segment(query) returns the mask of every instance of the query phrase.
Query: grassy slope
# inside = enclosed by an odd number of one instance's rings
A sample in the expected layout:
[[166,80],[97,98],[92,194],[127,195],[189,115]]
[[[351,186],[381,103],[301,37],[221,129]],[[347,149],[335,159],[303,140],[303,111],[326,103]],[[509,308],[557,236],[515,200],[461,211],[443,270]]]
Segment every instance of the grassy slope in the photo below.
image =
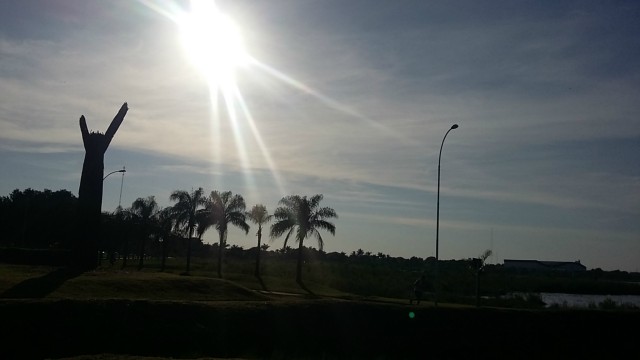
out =
[[[534,311],[491,309],[414,307],[353,301],[325,300],[302,300],[290,302],[190,302],[111,300],[1,300],[0,307],[3,323],[0,336],[4,343],[3,352],[11,357],[58,357],[98,353],[119,353],[145,356],[275,358],[425,358],[429,355],[439,358],[458,358],[476,355],[495,358],[583,357],[616,358],[636,349],[636,335],[632,329],[640,319],[640,313],[589,311]],[[416,315],[412,318],[408,315],[411,310]]]
[[[267,297],[240,285],[226,280],[197,276],[181,276],[169,273],[128,271],[102,270],[84,273],[78,276],[65,276],[55,277],[49,276],[58,269],[49,267],[2,265],[0,269],[0,296],[5,295],[12,290],[11,298],[87,299],[141,299],[193,301],[240,300],[265,300]],[[46,287],[48,291],[37,291]]]
[[[0,299],[0,337],[4,354],[12,358],[21,357],[38,358],[110,353],[146,356],[276,358],[424,358],[428,355],[441,358],[474,356],[505,358],[533,358],[550,355],[576,357],[598,355],[611,358],[633,350],[637,334],[631,330],[640,320],[640,312],[572,311],[534,311],[442,306],[436,309],[430,306],[410,307],[405,302],[396,304],[377,302],[266,296],[229,281],[205,277],[147,272],[96,271],[68,279],[40,299]],[[54,268],[2,266],[0,270],[0,293],[4,294],[32,280],[46,279]],[[246,275],[237,274],[230,276],[250,281]],[[283,281],[282,289],[291,286]],[[271,285],[279,282],[272,278]]]

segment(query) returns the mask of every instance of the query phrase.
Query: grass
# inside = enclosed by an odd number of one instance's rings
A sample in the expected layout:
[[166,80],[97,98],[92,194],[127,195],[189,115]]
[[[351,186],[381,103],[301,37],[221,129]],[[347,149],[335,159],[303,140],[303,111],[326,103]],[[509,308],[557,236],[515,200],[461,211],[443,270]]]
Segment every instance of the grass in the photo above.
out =
[[[264,262],[262,268],[262,279],[267,291],[290,293],[304,295],[308,294],[295,282],[295,259],[290,261]],[[315,294],[324,296],[337,297],[349,296],[353,293],[333,287],[332,280],[337,276],[324,270],[325,265],[318,263],[305,265],[304,281],[306,286]],[[249,289],[260,291],[264,290],[262,285],[254,275],[254,266],[253,259],[230,259],[225,263],[223,278]],[[193,258],[190,273],[191,277],[199,277],[217,279],[217,270],[215,262],[208,259]],[[184,273],[184,259],[173,259],[167,261],[165,273],[179,275]],[[154,259],[145,262],[145,267],[141,272],[159,273],[160,264],[158,260]],[[121,263],[117,263],[112,266],[103,266],[101,270],[109,272],[117,272],[120,268]],[[138,272],[135,268],[137,263],[130,260],[126,272]]]
[[66,282],[58,289],[47,297],[52,298],[72,298],[76,299],[99,298],[170,300],[203,301],[234,300],[263,300],[267,298],[247,288],[226,280],[195,276],[178,276],[173,274],[142,272],[115,272],[97,271],[84,274]]
[[35,358],[109,354],[191,358],[214,357],[228,358],[319,359],[379,359],[460,358],[465,357],[498,358],[587,357],[619,358],[636,350],[635,332],[629,331],[640,319],[639,312],[581,311],[540,311],[458,307],[412,307],[407,305],[326,299],[287,301],[238,301],[192,302],[112,299],[95,300],[46,299],[42,300],[0,300],[0,314],[3,320],[0,335],[4,342],[3,353],[7,358]]
[[[263,301],[282,298],[281,293],[298,295],[302,297],[309,295],[291,278],[283,278],[276,276],[264,276],[263,281],[267,286],[266,292],[258,281],[253,275],[239,273],[226,274],[226,279],[218,279],[204,266],[196,266],[189,276],[180,275],[180,269],[174,268],[165,273],[154,269],[136,270],[120,270],[118,266],[105,267],[78,275],[51,276],[61,269],[56,267],[0,264],[0,297],[21,298],[72,299],[82,300],[101,299],[164,300],[187,301]],[[310,281],[308,287],[316,294],[327,297],[350,297],[352,294],[336,290],[324,284]]]
[[[181,276],[176,274],[145,271],[126,271],[101,269],[84,273],[74,277],[63,278],[62,281],[53,280],[58,286],[54,288],[47,283],[52,281],[46,277],[59,269],[55,268],[27,266],[3,265],[0,268],[0,294],[4,294],[21,286],[21,289],[8,297],[32,297],[54,299],[112,299],[198,301],[218,301],[222,300],[243,301],[252,301],[269,300],[266,296],[236,283],[227,280],[198,276]],[[41,288],[51,288],[50,292],[37,294],[40,296],[28,296]]]
[[[519,310],[444,304],[435,309],[430,303],[411,307],[405,299],[354,294],[332,288],[328,282],[318,282],[310,275],[308,285],[319,297],[285,296],[258,291],[261,285],[251,275],[250,268],[231,264],[223,280],[214,278],[211,265],[195,262],[191,276],[181,276],[182,266],[172,266],[166,274],[152,268],[142,271],[121,271],[117,265],[82,274],[71,274],[52,267],[0,265],[0,299],[0,338],[3,342],[3,358],[17,358],[132,359],[149,357],[172,358],[272,358],[276,359],[367,358],[436,358],[489,357],[495,358],[594,357],[617,358],[635,350],[636,334],[631,330],[640,320],[640,312],[621,309],[615,311],[554,309],[550,310]],[[303,294],[291,277],[281,277],[267,270],[263,280],[272,291]],[[20,298],[20,290],[29,296]]]

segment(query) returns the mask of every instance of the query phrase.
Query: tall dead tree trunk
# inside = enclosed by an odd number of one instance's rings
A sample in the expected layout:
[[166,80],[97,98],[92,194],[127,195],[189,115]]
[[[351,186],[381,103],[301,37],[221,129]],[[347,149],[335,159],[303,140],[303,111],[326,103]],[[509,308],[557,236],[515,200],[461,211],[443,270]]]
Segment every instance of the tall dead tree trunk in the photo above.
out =
[[85,116],[81,116],[79,123],[85,150],[85,154],[79,190],[78,203],[78,234],[75,246],[75,265],[85,270],[93,269],[97,266],[98,256],[98,239],[100,235],[100,223],[103,188],[104,164],[104,155],[112,139],[122,122],[128,110],[127,103],[124,103],[112,121],[105,134],[97,132],[88,132]]

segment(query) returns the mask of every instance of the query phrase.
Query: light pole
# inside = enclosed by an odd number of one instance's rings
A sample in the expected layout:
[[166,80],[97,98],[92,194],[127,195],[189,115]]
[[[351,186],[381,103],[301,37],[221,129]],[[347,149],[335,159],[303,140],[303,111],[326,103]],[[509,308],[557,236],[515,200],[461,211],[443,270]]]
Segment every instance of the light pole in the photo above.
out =
[[126,172],[126,170],[124,166],[123,165],[123,169],[119,170],[113,171],[109,173],[105,176],[103,177],[103,181],[110,175],[116,173],[122,173],[121,185],[120,192],[119,203],[118,208],[120,208],[121,204],[121,200],[123,183],[124,175]]
[[119,198],[119,202],[118,209],[121,209],[121,202],[122,194],[123,184],[124,176],[126,171],[124,165],[122,171],[121,184]]
[[439,240],[439,214],[440,192],[440,172],[441,156],[444,143],[447,136],[451,130],[458,128],[458,124],[454,124],[446,133],[442,141],[439,153],[438,166],[438,171],[437,194],[437,208],[436,231],[436,249],[435,284],[435,289],[434,304],[437,308],[438,302],[439,278]]

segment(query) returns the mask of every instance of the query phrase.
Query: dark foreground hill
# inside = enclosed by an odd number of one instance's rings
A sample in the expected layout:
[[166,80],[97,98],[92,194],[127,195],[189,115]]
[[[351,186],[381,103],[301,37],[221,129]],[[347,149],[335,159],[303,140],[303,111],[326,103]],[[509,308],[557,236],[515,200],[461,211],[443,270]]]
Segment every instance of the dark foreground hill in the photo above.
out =
[[79,300],[63,299],[17,300],[0,300],[0,336],[3,358],[33,358],[62,357],[103,353],[174,357],[226,357],[241,358],[306,359],[361,358],[372,359],[433,358],[437,359],[470,357],[489,358],[619,358],[637,351],[637,325],[640,320],[640,312],[580,310],[536,311],[416,306],[338,300],[242,301],[189,302],[146,300]]

